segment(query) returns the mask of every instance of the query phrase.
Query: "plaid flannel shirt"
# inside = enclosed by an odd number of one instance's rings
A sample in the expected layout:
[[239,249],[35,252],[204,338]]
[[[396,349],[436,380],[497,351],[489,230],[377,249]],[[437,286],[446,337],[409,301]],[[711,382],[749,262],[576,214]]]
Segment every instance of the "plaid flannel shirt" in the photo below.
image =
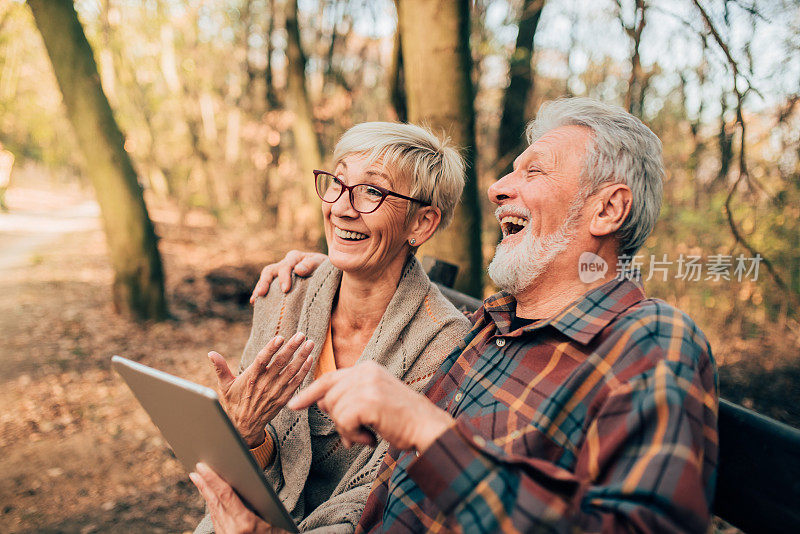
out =
[[416,532],[591,532],[628,531],[651,532],[705,532],[709,524],[717,462],[717,373],[708,342],[691,318],[661,300],[646,299],[640,285],[629,280],[613,280],[591,291],[554,316],[510,331],[516,308],[515,300],[504,292],[488,298],[473,319],[474,327],[432,380],[426,396],[453,416],[457,422],[420,455],[391,448],[380,468],[357,531]]

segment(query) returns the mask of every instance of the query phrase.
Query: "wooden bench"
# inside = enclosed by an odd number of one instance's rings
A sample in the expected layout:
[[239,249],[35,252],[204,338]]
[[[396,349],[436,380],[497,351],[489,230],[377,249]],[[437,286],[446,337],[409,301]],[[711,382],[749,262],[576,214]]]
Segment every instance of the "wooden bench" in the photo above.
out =
[[[721,398],[719,406],[718,428],[720,444],[716,491],[713,507],[714,514],[730,524],[748,533],[800,533],[800,430],[789,426]],[[452,289],[457,267],[425,256],[421,262],[432,281],[436,282],[441,291],[461,311],[475,311],[482,305],[482,301]]]

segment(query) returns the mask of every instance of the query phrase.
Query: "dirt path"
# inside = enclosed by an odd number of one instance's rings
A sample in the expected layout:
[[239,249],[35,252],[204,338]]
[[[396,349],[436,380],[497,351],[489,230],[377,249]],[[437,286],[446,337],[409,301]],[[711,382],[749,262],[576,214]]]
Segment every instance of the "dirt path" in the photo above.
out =
[[220,301],[219,288],[212,291],[206,282],[210,270],[251,263],[260,264],[282,254],[289,246],[240,237],[239,232],[222,235],[207,224],[186,227],[173,224],[176,215],[167,209],[153,209],[167,276],[170,307],[176,319],[158,324],[137,324],[114,314],[110,302],[111,270],[105,255],[105,243],[94,206],[79,198],[71,202],[32,193],[9,214],[0,217],[0,378],[0,532],[190,532],[202,515],[202,501],[151,422],[119,378],[109,370],[109,357],[117,353],[213,387],[214,381],[204,355],[212,348],[227,356],[234,365],[248,337],[250,310],[232,301]]
[[100,228],[99,208],[95,202],[88,200],[54,210],[17,210],[7,213],[0,212],[0,278],[7,269],[24,266],[30,260],[29,256],[66,234],[96,230]]

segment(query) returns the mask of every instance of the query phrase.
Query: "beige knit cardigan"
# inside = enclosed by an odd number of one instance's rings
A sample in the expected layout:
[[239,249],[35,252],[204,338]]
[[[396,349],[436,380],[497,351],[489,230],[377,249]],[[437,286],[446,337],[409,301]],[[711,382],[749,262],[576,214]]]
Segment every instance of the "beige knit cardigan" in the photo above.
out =
[[[454,308],[429,279],[416,259],[411,256],[404,268],[397,290],[357,363],[371,360],[384,366],[392,374],[417,391],[422,391],[445,357],[463,338],[470,326],[464,315]],[[388,446],[384,440],[374,448],[361,445],[356,452],[339,447],[334,453],[333,460],[342,476],[328,499],[309,513],[305,510],[304,493],[312,461],[311,433],[308,409],[299,411],[283,408],[267,428],[277,446],[275,458],[265,471],[266,477],[275,487],[282,502],[298,523],[301,531],[338,532],[353,532],[362,513],[371,485]],[[266,297],[256,300],[251,334],[242,357],[241,369],[246,368],[271,338],[278,334],[288,338],[299,330],[315,342],[313,366],[301,387],[307,386],[312,380],[330,320],[332,304],[341,282],[341,272],[326,260],[309,279],[293,277],[292,290],[287,294],[282,293],[275,279]],[[213,532],[213,526],[207,515],[197,527],[196,533]]]

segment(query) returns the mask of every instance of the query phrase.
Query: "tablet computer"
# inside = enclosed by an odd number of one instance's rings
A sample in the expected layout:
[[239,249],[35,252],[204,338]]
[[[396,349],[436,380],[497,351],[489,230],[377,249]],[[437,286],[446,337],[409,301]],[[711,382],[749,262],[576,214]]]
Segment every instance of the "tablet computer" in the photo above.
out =
[[285,508],[241,437],[223,409],[214,390],[118,356],[112,356],[112,366],[123,378],[171,447],[179,460],[189,472],[194,471],[197,463],[204,462],[230,484],[246,505],[271,525],[293,532],[298,532],[297,526]]

